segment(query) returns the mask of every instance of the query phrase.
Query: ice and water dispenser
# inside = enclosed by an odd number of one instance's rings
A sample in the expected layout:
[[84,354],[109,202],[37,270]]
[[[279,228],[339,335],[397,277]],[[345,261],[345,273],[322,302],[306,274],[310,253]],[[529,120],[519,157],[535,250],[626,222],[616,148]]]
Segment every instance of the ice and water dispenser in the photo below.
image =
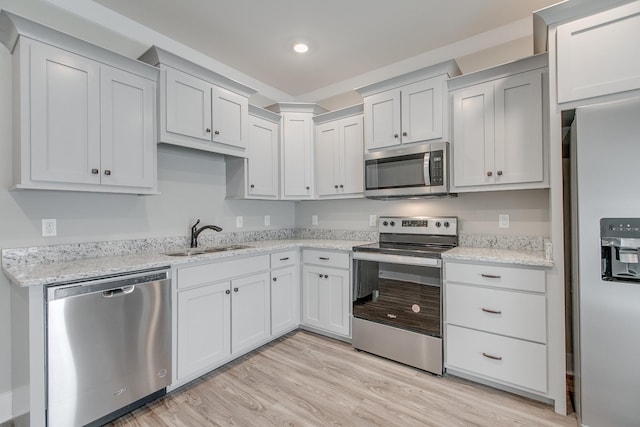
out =
[[640,282],[640,218],[601,218],[600,223],[601,249],[601,263],[602,279],[609,281],[635,281]]

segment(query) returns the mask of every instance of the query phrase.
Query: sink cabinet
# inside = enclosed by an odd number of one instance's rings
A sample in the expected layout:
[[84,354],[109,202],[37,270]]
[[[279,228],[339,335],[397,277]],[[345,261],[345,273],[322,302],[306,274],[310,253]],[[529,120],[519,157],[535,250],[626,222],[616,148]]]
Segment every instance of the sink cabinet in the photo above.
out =
[[[15,38],[1,40],[12,50],[16,85],[14,104],[15,127],[14,154],[17,160],[14,164],[14,182],[17,189],[36,189],[149,194],[157,194],[155,126],[157,68],[121,56],[10,14],[3,12],[16,27]],[[18,34],[22,32],[40,34],[48,43]]]

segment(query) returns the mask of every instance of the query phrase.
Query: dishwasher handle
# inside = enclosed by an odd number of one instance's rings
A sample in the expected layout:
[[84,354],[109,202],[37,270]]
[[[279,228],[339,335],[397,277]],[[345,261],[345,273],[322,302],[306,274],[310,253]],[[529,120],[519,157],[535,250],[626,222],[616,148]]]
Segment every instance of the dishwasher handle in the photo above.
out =
[[170,269],[156,269],[124,274],[120,276],[97,279],[63,285],[52,286],[47,289],[47,302],[51,301],[83,295],[94,294],[102,294],[103,297],[110,298],[119,295],[124,295],[129,294],[134,291],[136,286],[158,281],[164,281],[169,282],[171,277]]
[[115,296],[122,295],[124,295],[132,293],[135,289],[135,285],[130,285],[132,286],[128,286],[120,288],[113,289],[105,291],[102,292],[102,296],[105,298],[111,298]]

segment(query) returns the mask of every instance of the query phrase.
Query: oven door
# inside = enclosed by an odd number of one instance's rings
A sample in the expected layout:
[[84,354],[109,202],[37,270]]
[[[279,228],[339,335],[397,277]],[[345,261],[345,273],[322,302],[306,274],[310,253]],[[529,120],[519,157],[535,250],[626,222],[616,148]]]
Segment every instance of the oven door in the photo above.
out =
[[435,337],[442,337],[442,327],[441,314],[442,306],[441,259],[366,253],[354,253],[354,268],[353,317]]

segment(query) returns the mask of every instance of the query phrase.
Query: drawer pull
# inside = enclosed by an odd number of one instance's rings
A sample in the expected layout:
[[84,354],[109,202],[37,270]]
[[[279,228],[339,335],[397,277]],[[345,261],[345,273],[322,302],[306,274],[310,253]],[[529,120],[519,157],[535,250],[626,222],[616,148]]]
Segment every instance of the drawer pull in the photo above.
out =
[[280,261],[285,261],[289,260],[289,257],[283,257],[285,258],[280,258]]
[[480,309],[484,312],[492,314],[502,314],[502,312],[498,310],[494,310],[486,308],[484,308]]
[[327,261],[331,259],[328,257],[319,257],[320,260]]
[[498,360],[498,361],[502,360],[502,358],[501,356],[497,356],[483,352],[482,355],[487,358],[494,360]]
[[397,317],[397,315],[389,314],[387,314],[387,317],[391,319],[396,319]]
[[481,276],[485,278],[498,279],[502,278],[501,277],[500,275],[486,274],[482,273]]

